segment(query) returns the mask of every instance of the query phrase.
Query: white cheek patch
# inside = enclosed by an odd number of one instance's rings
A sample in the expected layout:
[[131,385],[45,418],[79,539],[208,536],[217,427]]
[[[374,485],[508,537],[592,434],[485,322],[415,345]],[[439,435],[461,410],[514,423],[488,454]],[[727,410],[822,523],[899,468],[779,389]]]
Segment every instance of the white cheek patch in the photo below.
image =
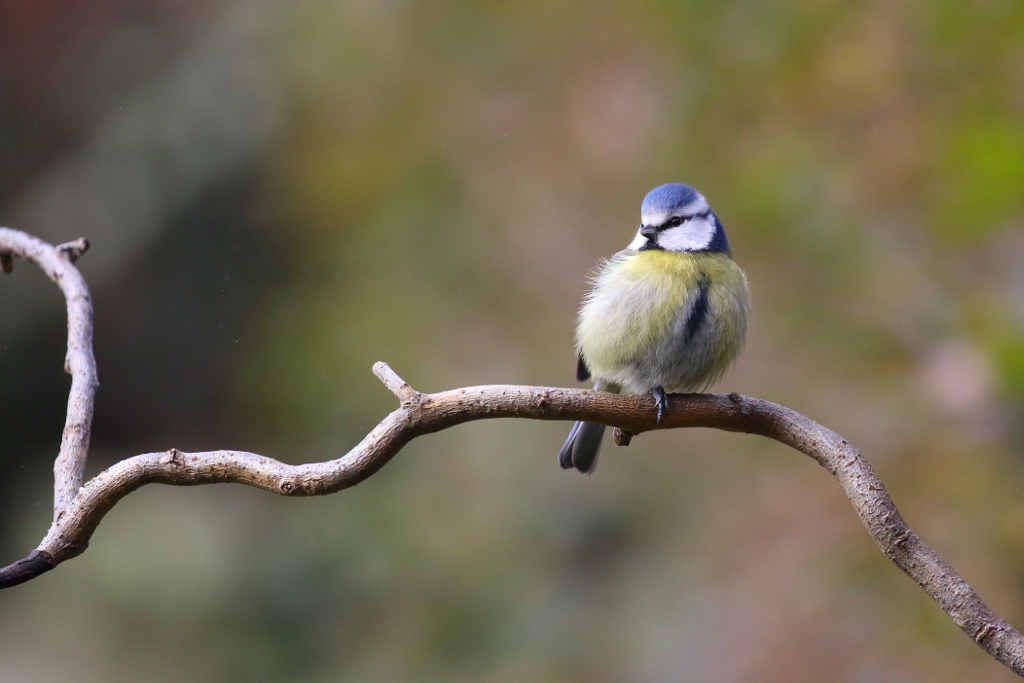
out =
[[666,229],[658,234],[657,239],[658,245],[668,251],[696,251],[708,248],[715,235],[716,227],[711,215],[704,217],[695,217],[687,221],[680,226]]
[[635,250],[639,250],[648,242],[647,238],[640,234],[639,230],[634,239],[627,247],[627,249]]

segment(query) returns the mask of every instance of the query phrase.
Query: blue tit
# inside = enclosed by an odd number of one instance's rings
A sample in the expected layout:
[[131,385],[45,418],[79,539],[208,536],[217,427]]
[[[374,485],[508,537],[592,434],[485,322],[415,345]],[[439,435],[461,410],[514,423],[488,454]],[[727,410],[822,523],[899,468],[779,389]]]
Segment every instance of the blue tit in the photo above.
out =
[[[685,184],[669,183],[651,190],[641,204],[641,226],[631,244],[601,264],[580,309],[576,334],[578,355],[577,376],[580,382],[594,377],[596,390],[654,394],[659,422],[667,402],[666,393],[682,393],[702,390],[721,377],[737,356],[744,343],[750,296],[745,275],[732,259],[724,228],[701,194]],[[596,423],[576,422],[559,454],[560,467],[590,473],[595,469],[605,425]]]

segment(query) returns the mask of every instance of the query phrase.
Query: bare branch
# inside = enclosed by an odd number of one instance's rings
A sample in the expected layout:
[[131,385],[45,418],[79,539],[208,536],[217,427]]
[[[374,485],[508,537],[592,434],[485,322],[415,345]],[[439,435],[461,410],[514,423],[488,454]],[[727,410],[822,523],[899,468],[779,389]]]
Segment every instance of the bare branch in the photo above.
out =
[[503,385],[468,387],[431,394],[418,393],[384,363],[375,363],[373,371],[401,404],[345,456],[327,462],[291,465],[257,454],[228,450],[186,454],[177,450],[139,455],[118,462],[79,488],[88,443],[96,378],[91,348],[91,306],[86,285],[71,263],[75,248],[55,248],[25,234],[0,228],[0,255],[12,254],[39,264],[66,293],[69,315],[68,367],[73,379],[64,439],[55,469],[55,521],[35,552],[0,570],[0,588],[20,584],[83,552],[104,515],[124,496],[150,482],[181,486],[235,482],[287,496],[325,495],[356,485],[378,471],[411,439],[470,421],[499,418],[596,421],[616,428],[618,442],[627,443],[631,436],[653,429],[704,427],[761,435],[781,442],[809,456],[836,477],[861,520],[886,557],[917,582],[967,635],[1004,665],[1024,677],[1024,637],[983,603],[964,580],[909,528],[867,460],[842,436],[783,406],[736,394],[722,395],[700,394],[673,395],[660,424],[655,424],[655,407],[651,396],[623,396],[589,390]]
[[93,316],[91,299],[87,284],[72,262],[88,248],[88,243],[83,239],[58,248],[23,232],[0,227],[0,254],[8,255],[3,270],[8,273],[13,267],[12,255],[37,264],[51,280],[60,287],[66,299],[68,315],[68,342],[64,368],[73,377],[60,450],[54,464],[55,484],[54,521],[58,520],[61,514],[71,503],[81,487],[90,440],[95,394],[98,384],[92,341]]
[[38,576],[54,568],[54,564],[42,556],[35,550],[28,556],[0,569],[0,588],[4,588],[18,585]]

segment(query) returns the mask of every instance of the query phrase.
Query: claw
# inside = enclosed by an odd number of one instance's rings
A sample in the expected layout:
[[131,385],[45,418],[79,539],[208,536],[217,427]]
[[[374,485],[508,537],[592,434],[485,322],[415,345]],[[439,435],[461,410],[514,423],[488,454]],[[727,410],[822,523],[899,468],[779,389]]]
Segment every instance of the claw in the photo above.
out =
[[665,408],[668,406],[668,397],[662,387],[658,386],[653,389],[651,393],[655,400],[655,405],[657,410],[656,425],[659,424],[663,416]]

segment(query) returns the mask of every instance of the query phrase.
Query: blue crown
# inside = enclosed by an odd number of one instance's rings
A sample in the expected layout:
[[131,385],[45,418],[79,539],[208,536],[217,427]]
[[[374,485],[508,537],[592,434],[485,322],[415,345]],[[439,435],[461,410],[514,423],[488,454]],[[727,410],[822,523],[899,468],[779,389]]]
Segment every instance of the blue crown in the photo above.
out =
[[641,215],[660,213],[667,214],[683,208],[702,196],[690,186],[679,183],[669,183],[660,186],[650,191],[643,200],[641,208]]

